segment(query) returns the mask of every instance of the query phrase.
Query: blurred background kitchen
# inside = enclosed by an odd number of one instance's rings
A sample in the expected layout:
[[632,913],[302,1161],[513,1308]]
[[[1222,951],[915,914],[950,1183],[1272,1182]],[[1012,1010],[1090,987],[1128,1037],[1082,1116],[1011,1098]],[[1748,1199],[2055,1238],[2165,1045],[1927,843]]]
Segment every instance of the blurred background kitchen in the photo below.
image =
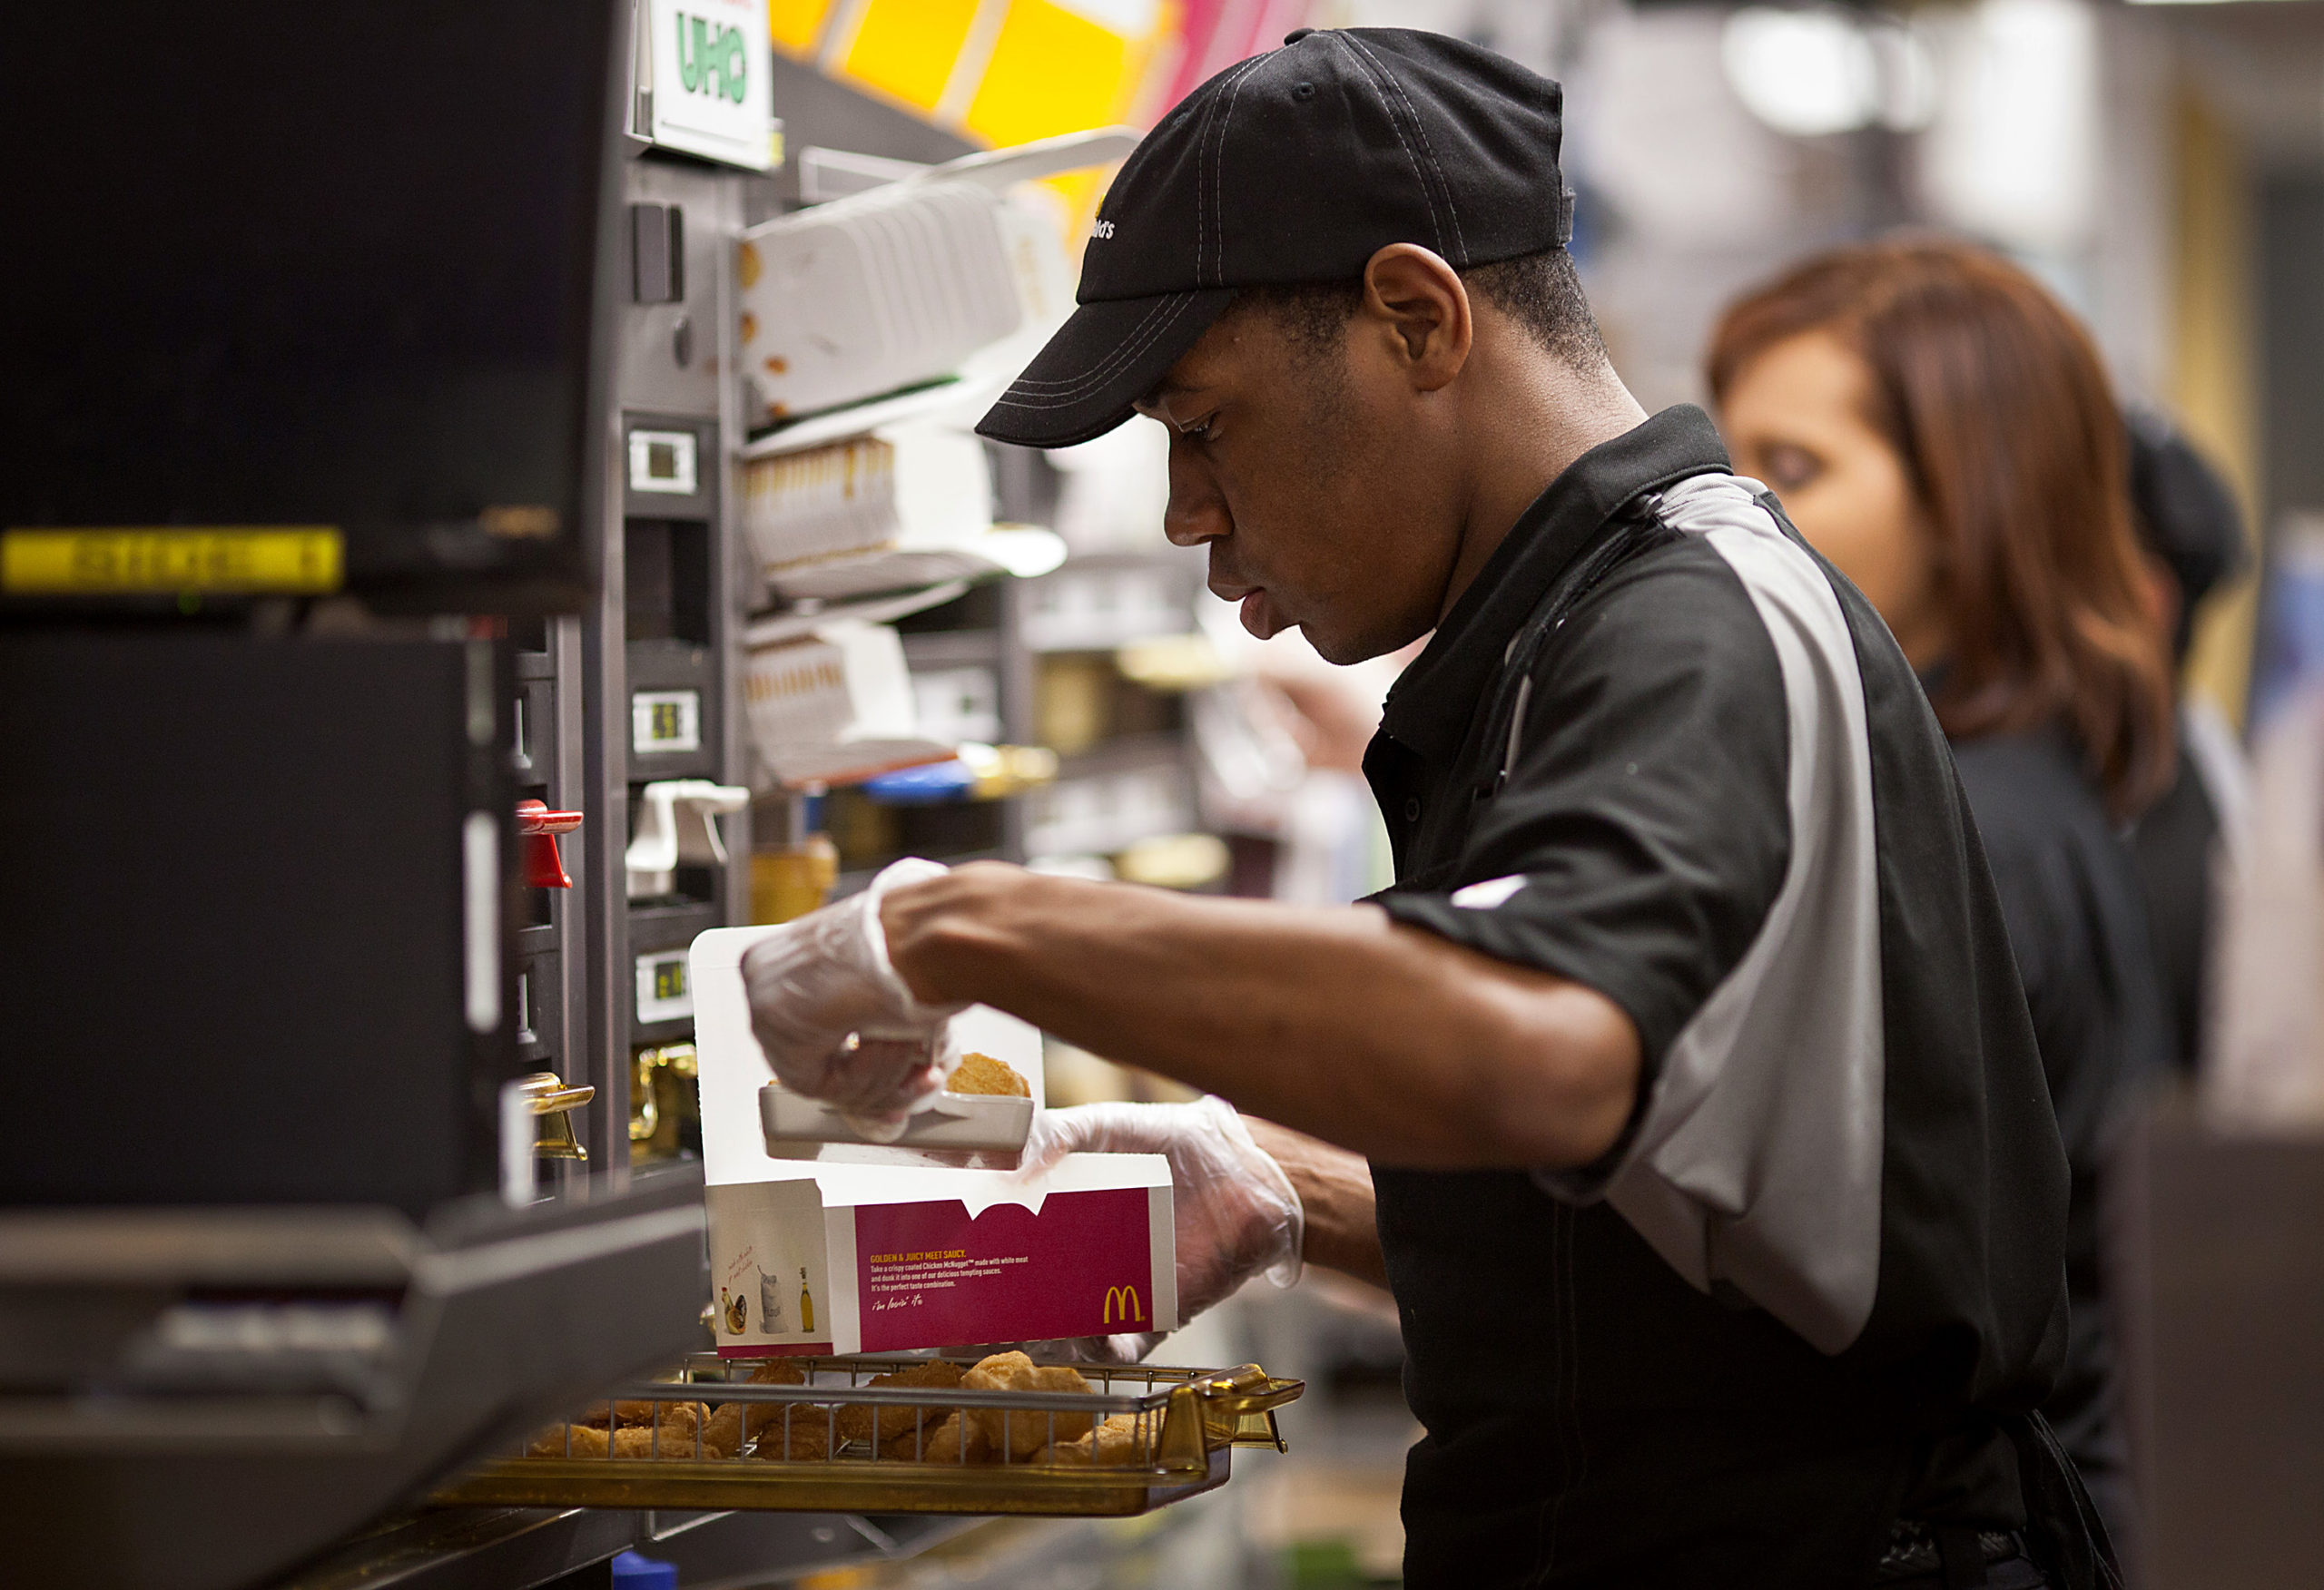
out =
[[[1151,122],[1193,85],[1299,26],[1417,26],[1477,40],[1564,83],[1578,260],[1615,363],[1646,407],[1708,400],[1703,351],[1721,308],[1790,260],[1913,228],[1971,239],[2025,266],[2089,326],[2123,405],[2174,429],[2226,486],[2231,544],[2185,621],[2186,707],[2224,747],[2189,1069],[2154,1078],[2127,1112],[2108,1237],[2122,1293],[2125,1399],[2144,1515],[2139,1581],[2158,1590],[2312,1582],[2311,1526],[2324,1506],[2324,0],[1938,0],[1910,5],[1621,4],[1617,0],[770,0],[765,107],[781,132],[737,188],[697,191],[703,149],[646,132],[625,240],[627,298],[669,318],[717,280],[739,309],[739,375],[711,398],[668,387],[623,399],[629,476],[610,598],[583,614],[453,631],[507,649],[497,737],[515,737],[529,868],[566,810],[581,813],[569,897],[529,875],[515,1006],[541,1136],[517,1201],[687,1163],[699,1153],[682,949],[702,927],[790,918],[902,855],[1004,859],[1074,875],[1323,904],[1350,901],[1389,882],[1387,850],[1358,763],[1397,661],[1330,669],[1295,634],[1256,643],[1203,587],[1202,560],[1163,541],[1164,434],[1145,422],[1048,456],[973,442],[966,427],[1061,311],[1117,142],[992,182],[986,230],[915,257],[922,270],[966,274],[977,238],[1002,238],[1009,310],[981,331],[959,292],[916,323],[928,342],[816,378],[753,359],[755,255],[724,276],[739,235],[780,271],[782,240],[758,229],[979,151]],[[1417,1431],[1399,1399],[1396,1313],[1386,1295],[1315,1270],[1288,1291],[1258,1283],[1157,1349],[1162,1363],[1265,1366],[1309,1388],[1280,1418],[1288,1453],[1245,1452],[1232,1485],[1134,1519],[951,1523],[824,1512],[722,1545],[717,1515],[598,1508],[411,1517],[393,1480],[292,1566],[255,1556],[248,1582],[308,1585],[1056,1586],[1343,1586],[1398,1582],[1401,1455]],[[156,1481],[103,1480],[101,1448],[21,1360],[0,1408],[0,1453],[13,1472],[114,1489],[76,1516],[94,1532]],[[1178,1096],[1167,1084],[1051,1043],[1048,1104]],[[0,1286],[31,1297],[70,1238],[11,1230]],[[358,1357],[403,1330],[386,1313],[301,1316]],[[331,1295],[405,1296],[383,1256],[338,1275]],[[298,625],[364,630],[360,602],[299,608]],[[601,721],[602,671],[625,647],[629,696]],[[291,1339],[254,1313],[227,1320],[261,1355]],[[649,260],[636,211],[684,211]],[[11,1071],[68,1064],[31,1051],[11,1005]],[[233,1298],[323,1282],[231,1273]],[[722,456],[735,460],[724,503],[706,493]],[[734,545],[732,590],[702,549]],[[636,1368],[614,1347],[582,1379]]]

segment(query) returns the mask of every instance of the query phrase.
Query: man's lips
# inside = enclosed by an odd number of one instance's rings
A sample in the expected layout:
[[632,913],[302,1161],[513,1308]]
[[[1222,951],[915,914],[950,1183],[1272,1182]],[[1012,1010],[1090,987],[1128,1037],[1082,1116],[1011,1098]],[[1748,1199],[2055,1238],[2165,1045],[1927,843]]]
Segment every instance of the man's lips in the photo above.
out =
[[1263,641],[1290,626],[1290,621],[1270,599],[1265,587],[1231,587],[1224,591],[1213,588],[1223,599],[1238,602],[1240,622],[1248,633]]
[[1223,578],[1214,571],[1207,581],[1209,591],[1221,599],[1240,605],[1240,622],[1250,633],[1264,640],[1292,626],[1294,622],[1270,597],[1265,586]]

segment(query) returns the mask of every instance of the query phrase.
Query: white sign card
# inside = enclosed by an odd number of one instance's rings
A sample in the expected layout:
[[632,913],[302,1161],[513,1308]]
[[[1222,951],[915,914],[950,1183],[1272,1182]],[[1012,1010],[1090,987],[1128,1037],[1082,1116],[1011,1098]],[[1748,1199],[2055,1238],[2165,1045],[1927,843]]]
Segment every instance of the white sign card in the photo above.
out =
[[634,69],[637,84],[650,98],[650,137],[655,144],[743,168],[766,171],[778,162],[771,99],[771,42],[768,0],[638,0],[639,21]]

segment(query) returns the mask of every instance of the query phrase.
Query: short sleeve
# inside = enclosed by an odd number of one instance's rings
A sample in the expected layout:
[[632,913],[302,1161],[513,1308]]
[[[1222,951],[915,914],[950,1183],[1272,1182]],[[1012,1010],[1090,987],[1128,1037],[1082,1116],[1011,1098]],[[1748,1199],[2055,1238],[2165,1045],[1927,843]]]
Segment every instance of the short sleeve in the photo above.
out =
[[1649,1079],[1673,1041],[1748,950],[1784,880],[1788,851],[1787,707],[1779,661],[1748,593],[1724,559],[1692,536],[1629,564],[1569,616],[1539,658],[1510,779],[1473,825],[1452,878],[1436,888],[1393,888],[1377,898],[1392,917],[1502,960],[1551,972],[1589,986],[1620,1006],[1636,1024]]

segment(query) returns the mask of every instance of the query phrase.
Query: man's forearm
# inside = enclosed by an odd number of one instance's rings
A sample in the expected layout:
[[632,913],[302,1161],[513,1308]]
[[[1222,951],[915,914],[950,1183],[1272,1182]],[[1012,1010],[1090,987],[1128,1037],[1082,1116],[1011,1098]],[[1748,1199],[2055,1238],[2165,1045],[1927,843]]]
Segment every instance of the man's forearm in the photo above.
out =
[[1262,1119],[1246,1115],[1245,1124],[1256,1143],[1282,1166],[1302,1202],[1305,1222],[1303,1258],[1309,1263],[1336,1271],[1387,1290],[1388,1281],[1377,1229],[1374,1196],[1369,1164],[1359,1155]]
[[1636,1037],[1626,1016],[1594,992],[1548,975],[1496,963],[1434,936],[1397,926],[1377,908],[1302,908],[1047,878],[984,865],[893,891],[883,903],[881,919],[895,967],[921,997],[989,1003],[1091,1050],[1222,1094],[1243,1108],[1386,1163],[1442,1168],[1582,1164],[1605,1152],[1626,1123],[1638,1070]]

